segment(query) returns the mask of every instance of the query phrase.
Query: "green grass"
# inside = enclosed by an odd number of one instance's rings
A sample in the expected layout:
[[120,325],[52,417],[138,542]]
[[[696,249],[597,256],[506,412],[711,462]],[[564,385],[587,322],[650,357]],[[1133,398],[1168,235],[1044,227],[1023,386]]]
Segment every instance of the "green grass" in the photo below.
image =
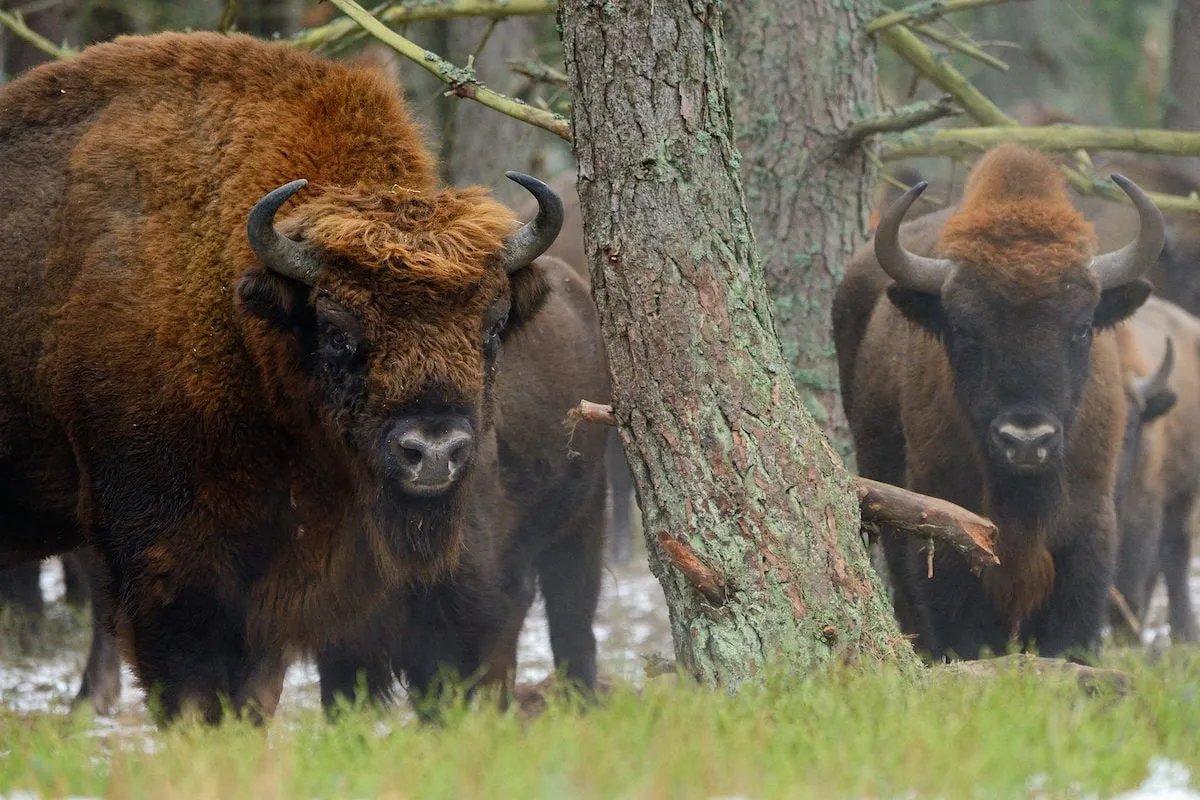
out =
[[493,711],[454,709],[440,729],[366,711],[352,713],[333,725],[314,712],[277,721],[266,733],[242,725],[100,735],[86,717],[0,715],[0,794],[21,788],[50,796],[253,798],[343,797],[522,798],[895,797],[1028,797],[1031,777],[1045,775],[1038,797],[1114,794],[1141,784],[1153,757],[1176,759],[1200,776],[1200,659],[1177,652],[1154,666],[1133,662],[1134,686],[1132,693],[1087,695],[1071,681],[1006,672],[993,681],[932,676],[916,684],[892,673],[831,673],[803,681],[773,680],[766,687],[732,696],[656,680],[641,694],[619,687],[602,707],[583,713],[561,702],[531,721]]

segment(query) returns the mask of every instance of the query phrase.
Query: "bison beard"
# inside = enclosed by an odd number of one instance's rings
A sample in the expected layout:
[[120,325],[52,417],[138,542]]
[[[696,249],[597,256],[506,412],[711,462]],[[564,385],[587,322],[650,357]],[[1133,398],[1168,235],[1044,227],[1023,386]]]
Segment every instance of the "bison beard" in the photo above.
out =
[[456,566],[469,487],[471,438],[486,434],[492,415],[491,389],[501,338],[535,318],[550,288],[534,261],[562,225],[562,204],[543,183],[510,173],[538,199],[538,217],[522,227],[482,189],[440,188],[433,163],[397,92],[385,77],[238,35],[166,34],[119,39],[36,69],[0,89],[0,223],[7,235],[0,257],[0,311],[13,327],[0,349],[0,566],[93,544],[109,576],[110,626],[167,720],[192,706],[209,722],[220,718],[222,696],[236,709],[272,713],[289,658],[318,648],[364,621],[391,590],[443,577]]
[[977,578],[955,552],[937,552],[931,578],[922,545],[890,536],[882,541],[896,585],[896,613],[901,624],[932,657],[974,658],[986,650],[1002,652],[1014,645],[1038,648],[1044,655],[1081,654],[1097,644],[1114,563],[1116,528],[1113,500],[1117,460],[1124,424],[1124,393],[1112,327],[1136,311],[1151,289],[1140,277],[1154,264],[1164,240],[1162,215],[1133,183],[1115,176],[1138,210],[1141,226],[1133,241],[1116,251],[1096,256],[1093,230],[1070,204],[1060,172],[1047,156],[1012,145],[991,150],[972,170],[960,206],[900,226],[901,219],[925,186],[920,184],[895,203],[880,220],[874,243],[854,257],[834,301],[834,323],[844,400],[864,476],[945,498],[992,519],[998,526],[997,552],[1002,564]]

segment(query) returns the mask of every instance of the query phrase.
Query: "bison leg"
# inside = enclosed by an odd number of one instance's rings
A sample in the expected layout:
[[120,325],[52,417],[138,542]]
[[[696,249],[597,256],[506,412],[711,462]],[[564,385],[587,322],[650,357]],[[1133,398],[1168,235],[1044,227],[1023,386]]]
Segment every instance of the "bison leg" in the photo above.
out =
[[107,572],[102,559],[91,548],[72,555],[77,567],[82,569],[88,595],[92,598],[92,640],[80,687],[72,706],[77,707],[84,702],[90,702],[99,715],[108,716],[114,713],[121,691],[121,661],[114,634],[113,609],[109,593]]
[[1054,588],[1047,606],[1033,618],[1028,629],[1040,655],[1050,657],[1065,657],[1084,663],[1090,660],[1098,645],[1115,569],[1116,545],[1115,518],[1110,510],[1095,512],[1080,525],[1075,526],[1076,535],[1068,545],[1054,553],[1055,579]]
[[[567,677],[590,690],[596,686],[596,640],[592,626],[599,598],[603,561],[603,539],[602,515],[594,511],[603,507],[602,502],[583,502],[580,507],[586,512],[563,529],[570,532],[540,552],[536,559],[536,567],[543,596],[556,669],[564,671]],[[594,491],[603,492],[601,484]]]
[[316,660],[319,674],[322,706],[328,715],[333,716],[342,703],[353,705],[360,700],[359,689],[365,687],[367,703],[383,705],[391,701],[394,681],[388,643],[379,641],[368,643],[365,636],[354,640],[328,645],[322,649]]
[[1176,643],[1193,643],[1198,641],[1198,633],[1190,596],[1189,575],[1191,564],[1191,538],[1190,519],[1194,498],[1188,497],[1169,505],[1164,518],[1163,534],[1160,544],[1160,562],[1167,589],[1171,638]]
[[[1129,521],[1121,532],[1114,585],[1124,598],[1134,618],[1140,622],[1145,619],[1149,598],[1148,590],[1152,585],[1151,576],[1156,569],[1163,521],[1161,499],[1144,509],[1129,509],[1136,512],[1126,514]],[[1108,616],[1113,629],[1114,638],[1128,645],[1139,644],[1137,635],[1130,626],[1125,615],[1111,607]]]
[[87,604],[90,596],[89,581],[86,562],[88,557],[84,552],[78,551],[61,555],[60,560],[63,570],[65,590],[64,601],[76,609],[82,610]]
[[44,600],[40,585],[41,565],[39,561],[31,561],[6,569],[0,570],[0,608],[8,606],[34,623],[40,620],[44,614]]

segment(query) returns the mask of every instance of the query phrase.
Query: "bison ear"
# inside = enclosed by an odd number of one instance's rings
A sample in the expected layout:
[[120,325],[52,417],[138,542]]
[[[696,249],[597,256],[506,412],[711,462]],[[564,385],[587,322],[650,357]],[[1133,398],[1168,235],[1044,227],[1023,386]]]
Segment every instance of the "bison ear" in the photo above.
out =
[[1099,329],[1109,328],[1127,318],[1137,311],[1149,296],[1153,288],[1152,284],[1143,277],[1117,287],[1103,291],[1093,317],[1093,327]]
[[507,323],[501,337],[504,338],[519,329],[535,316],[545,303],[550,292],[550,284],[545,271],[537,260],[510,275],[511,304]]
[[887,287],[887,295],[889,300],[907,320],[916,324],[935,336],[940,336],[945,327],[945,313],[939,296],[914,290],[893,283]]
[[308,287],[295,281],[285,279],[265,268],[253,268],[243,274],[237,285],[237,293],[243,313],[262,320],[273,327],[290,331],[295,330],[297,325],[297,313],[307,309]]
[[1175,405],[1177,401],[1177,394],[1169,389],[1163,391],[1147,399],[1141,418],[1142,425],[1149,423],[1168,413]]

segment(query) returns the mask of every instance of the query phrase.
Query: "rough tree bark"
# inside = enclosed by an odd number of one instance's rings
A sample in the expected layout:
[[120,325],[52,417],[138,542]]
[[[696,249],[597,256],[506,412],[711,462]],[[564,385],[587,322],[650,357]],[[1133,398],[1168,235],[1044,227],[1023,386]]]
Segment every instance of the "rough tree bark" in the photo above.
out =
[[808,407],[845,459],[851,452],[849,431],[841,403],[830,316],[833,292],[843,276],[843,261],[863,242],[876,170],[861,148],[839,149],[835,139],[858,118],[876,107],[875,39],[864,35],[865,24],[874,17],[875,2],[830,3],[825,0],[742,0],[726,5],[725,17],[733,107],[747,202],[775,311],[776,325],[795,381]]
[[1196,97],[1196,88],[1200,79],[1200,0],[1177,0],[1173,21],[1168,86],[1164,104],[1163,127],[1177,130],[1200,131],[1200,101]]
[[916,663],[910,647],[898,634],[883,589],[871,569],[860,538],[858,505],[846,470],[801,402],[778,339],[741,185],[728,96],[721,4],[715,0],[562,0],[559,15],[573,102],[574,139],[588,255],[614,382],[614,408],[639,492],[651,565],[667,596],[678,661],[700,680],[733,688],[754,678],[772,660],[801,672],[838,657]]

